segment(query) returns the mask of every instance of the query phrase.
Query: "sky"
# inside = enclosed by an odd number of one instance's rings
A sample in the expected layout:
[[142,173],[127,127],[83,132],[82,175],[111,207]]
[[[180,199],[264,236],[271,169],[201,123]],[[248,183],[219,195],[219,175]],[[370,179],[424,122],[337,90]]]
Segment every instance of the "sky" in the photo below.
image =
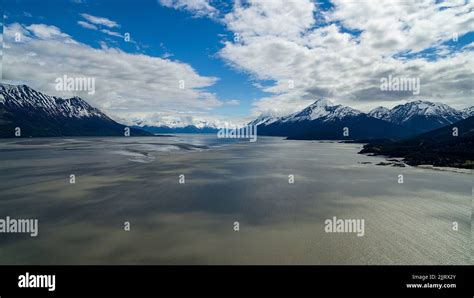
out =
[[[366,111],[379,106],[389,107],[419,99],[444,103],[459,109],[473,106],[474,64],[474,2],[465,0],[442,1],[432,0],[283,0],[67,0],[4,0],[2,79],[28,85],[47,94],[65,97],[77,95],[115,119],[126,124],[138,123],[152,125],[171,123],[191,124],[197,121],[220,125],[224,123],[243,124],[261,115],[283,116],[298,111],[320,98]],[[420,93],[406,92],[388,92],[380,89],[381,79],[389,76],[420,79]],[[95,92],[57,90],[55,80],[65,75],[71,77],[95,78]]]

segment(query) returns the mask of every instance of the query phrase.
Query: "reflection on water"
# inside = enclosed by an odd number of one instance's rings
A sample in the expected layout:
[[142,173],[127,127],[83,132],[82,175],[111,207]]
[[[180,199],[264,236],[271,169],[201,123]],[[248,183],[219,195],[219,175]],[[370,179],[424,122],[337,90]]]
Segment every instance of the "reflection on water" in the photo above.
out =
[[[472,175],[408,167],[402,168],[375,166],[382,158],[357,155],[360,145],[325,142],[296,141],[259,137],[257,142],[221,140],[213,136],[181,135],[172,137],[136,138],[90,138],[1,140],[0,149],[0,218],[39,218],[39,237],[11,234],[0,234],[0,264],[461,264],[470,262],[471,204]],[[365,235],[324,233],[324,219],[333,218],[365,218]],[[125,220],[131,223],[131,232],[123,229]],[[76,184],[69,184],[70,174],[76,175]],[[240,222],[240,232],[233,231],[235,221]],[[396,183],[400,174],[404,175],[404,184]],[[179,175],[185,175],[185,184],[179,184]],[[452,230],[453,222],[459,223],[459,231]],[[294,175],[294,184],[288,183],[288,175]]]

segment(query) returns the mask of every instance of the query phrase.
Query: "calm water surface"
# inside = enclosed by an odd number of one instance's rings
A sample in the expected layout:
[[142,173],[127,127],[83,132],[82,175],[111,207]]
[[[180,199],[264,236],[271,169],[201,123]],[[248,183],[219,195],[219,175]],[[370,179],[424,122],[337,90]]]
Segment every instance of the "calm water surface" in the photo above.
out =
[[[259,137],[258,142],[219,140],[213,135],[181,135],[172,137],[32,139],[2,139],[0,143],[0,218],[38,218],[40,235],[35,239],[23,234],[0,234],[0,264],[467,264],[471,262],[471,226],[472,174],[438,171],[408,167],[402,168],[374,165],[386,159],[356,154],[362,145],[325,142],[297,141]],[[334,217],[365,219],[365,235],[324,233],[324,220]],[[70,174],[76,175],[76,184],[69,184]],[[131,222],[131,231],[124,231],[125,221]],[[404,184],[396,183],[400,174],[404,175]],[[240,231],[234,232],[235,221],[240,222]],[[185,184],[179,184],[179,175],[185,175]],[[294,184],[287,183],[289,175],[294,175]],[[453,230],[453,222],[459,223],[458,231]]]

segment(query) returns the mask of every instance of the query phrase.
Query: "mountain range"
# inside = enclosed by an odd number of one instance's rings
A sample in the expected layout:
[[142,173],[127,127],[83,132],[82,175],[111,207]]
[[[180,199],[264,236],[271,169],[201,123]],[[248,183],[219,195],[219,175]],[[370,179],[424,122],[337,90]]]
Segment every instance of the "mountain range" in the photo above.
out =
[[412,134],[418,134],[451,124],[461,120],[468,116],[469,112],[458,111],[445,104],[418,100],[401,105],[398,105],[390,110],[383,107],[376,108],[368,113],[368,115],[378,119],[384,120],[401,126]]
[[461,111],[456,110],[445,104],[419,100],[396,106],[392,109],[378,107],[367,113],[346,106],[336,105],[326,99],[319,99],[301,111],[282,117],[261,116],[249,123],[249,125],[258,125],[258,135],[284,136],[290,139],[379,139],[404,138],[422,133],[455,123],[470,116],[474,115],[474,107],[468,108]]
[[136,118],[132,118],[129,122],[133,123],[132,127],[146,131],[156,134],[165,133],[192,133],[196,134],[205,133],[217,133],[220,126],[220,122],[214,122],[197,119],[193,117],[186,117],[180,118],[172,117],[168,117],[151,117],[146,119]]
[[[336,105],[325,99],[319,99],[301,111],[282,117],[260,116],[248,125],[258,125],[258,135],[282,136],[292,139],[332,139],[363,140],[386,139],[403,139],[450,125],[474,115],[474,107],[458,111],[444,104],[425,101],[414,101],[388,109],[380,106],[367,113],[342,105]],[[16,128],[21,128],[21,136],[28,137],[77,136],[123,136],[126,126],[118,123],[99,110],[78,97],[62,98],[41,93],[25,85],[13,85],[0,83],[0,137],[14,137]],[[153,126],[143,123],[130,127],[130,134],[136,136],[164,133],[217,133],[218,126],[202,121],[193,121],[185,124],[180,122],[164,123],[160,126]]]
[[214,134],[218,132],[218,128],[211,126],[205,126],[199,127],[195,125],[188,125],[180,127],[172,127],[164,125],[156,126],[151,126],[146,125],[142,126],[132,126],[132,127],[145,131],[155,134],[183,133],[184,134],[188,133],[195,134],[207,134],[214,133]]
[[[15,133],[19,127],[20,136],[25,137],[45,137],[68,136],[124,136],[126,126],[116,122],[99,110],[93,107],[79,97],[63,98],[46,95],[31,88],[25,85],[13,85],[0,83],[0,137],[15,137]],[[130,135],[135,136],[152,135],[151,133],[130,127]]]

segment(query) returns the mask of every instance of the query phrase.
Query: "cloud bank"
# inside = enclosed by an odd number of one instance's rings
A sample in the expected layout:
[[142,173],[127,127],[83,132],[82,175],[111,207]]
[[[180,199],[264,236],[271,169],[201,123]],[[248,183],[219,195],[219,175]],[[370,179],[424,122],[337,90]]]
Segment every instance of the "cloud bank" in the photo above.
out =
[[[14,23],[4,27],[3,80],[23,81],[33,87],[48,94],[65,97],[79,95],[95,106],[105,111],[117,119],[146,118],[151,115],[156,116],[156,110],[161,115],[178,115],[184,113],[198,115],[207,113],[211,110],[224,104],[216,95],[205,90],[205,88],[214,85],[218,78],[199,75],[190,65],[177,61],[138,54],[131,54],[115,48],[107,48],[97,49],[77,41],[56,27],[43,24],[35,24],[28,26]],[[95,78],[96,92],[92,95],[85,92],[64,92],[55,90],[55,79],[65,75],[72,77],[88,77]],[[14,39],[19,33],[22,38],[18,42]]]

